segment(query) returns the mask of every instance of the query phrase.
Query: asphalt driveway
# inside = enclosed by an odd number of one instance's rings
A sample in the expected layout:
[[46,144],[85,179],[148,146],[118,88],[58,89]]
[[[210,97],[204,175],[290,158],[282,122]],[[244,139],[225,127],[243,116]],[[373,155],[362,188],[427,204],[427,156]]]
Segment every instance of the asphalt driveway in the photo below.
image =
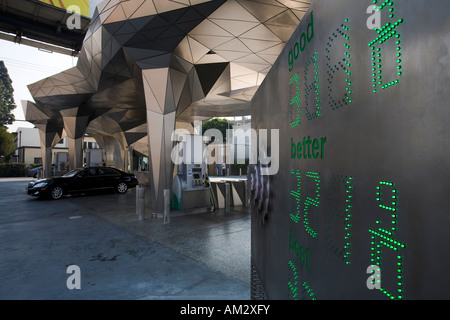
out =
[[[135,208],[135,188],[122,195],[109,193],[69,197],[56,201],[39,199],[26,195],[27,179],[0,179],[0,299],[217,299],[250,299],[250,212],[242,207],[228,213],[220,212],[172,215],[170,224],[164,224],[161,218],[153,218],[148,211],[145,221],[139,221]],[[66,271],[71,264],[79,267],[81,289],[68,289],[66,281],[72,275]]]

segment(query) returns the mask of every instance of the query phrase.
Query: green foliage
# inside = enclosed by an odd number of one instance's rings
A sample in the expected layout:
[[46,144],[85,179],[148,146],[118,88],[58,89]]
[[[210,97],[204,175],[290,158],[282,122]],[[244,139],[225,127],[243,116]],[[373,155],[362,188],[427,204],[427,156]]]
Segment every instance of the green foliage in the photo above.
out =
[[228,120],[224,119],[214,118],[212,119],[207,121],[202,124],[202,135],[209,129],[216,129],[220,131],[222,133],[223,143],[226,143],[226,130],[228,129],[232,129],[232,127]]
[[12,110],[16,107],[13,96],[13,92],[14,90],[12,86],[12,82],[9,76],[8,71],[3,61],[0,61],[0,127],[5,127],[5,126],[13,123],[15,119],[14,114],[13,116]]
[[22,177],[26,176],[27,172],[27,169],[26,164],[18,163],[0,163],[0,177]]
[[13,134],[9,133],[6,128],[2,127],[0,127],[0,156],[2,156],[6,157],[10,155],[15,151],[16,147],[14,142],[14,138]]

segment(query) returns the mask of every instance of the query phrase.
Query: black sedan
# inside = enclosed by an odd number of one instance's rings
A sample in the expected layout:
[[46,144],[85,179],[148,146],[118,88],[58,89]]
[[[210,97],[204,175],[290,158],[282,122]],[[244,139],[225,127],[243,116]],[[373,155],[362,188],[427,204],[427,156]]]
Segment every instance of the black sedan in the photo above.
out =
[[28,195],[44,197],[49,197],[53,199],[60,199],[63,195],[91,191],[107,189],[111,189],[121,194],[125,193],[128,189],[136,186],[139,183],[135,176],[117,169],[108,167],[87,167],[73,170],[60,177],[56,177],[33,181],[29,183],[27,190]]

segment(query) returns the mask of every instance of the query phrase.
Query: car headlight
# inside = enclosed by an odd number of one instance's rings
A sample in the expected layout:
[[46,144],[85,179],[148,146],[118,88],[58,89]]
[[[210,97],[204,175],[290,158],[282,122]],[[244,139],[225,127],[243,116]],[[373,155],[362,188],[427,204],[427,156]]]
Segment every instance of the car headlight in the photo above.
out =
[[48,182],[41,182],[36,184],[35,183],[34,188],[42,188],[47,186]]

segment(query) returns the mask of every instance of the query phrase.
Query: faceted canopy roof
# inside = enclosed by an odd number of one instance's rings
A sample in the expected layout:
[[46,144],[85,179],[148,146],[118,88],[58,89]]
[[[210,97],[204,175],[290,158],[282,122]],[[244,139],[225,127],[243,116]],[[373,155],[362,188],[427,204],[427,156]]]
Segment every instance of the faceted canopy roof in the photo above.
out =
[[[176,122],[191,122],[221,116],[250,115],[250,101],[309,6],[312,0],[105,0],[98,5],[84,40],[77,66],[28,86],[35,101],[25,105],[27,120],[37,123],[51,119],[64,125],[63,117],[87,117],[87,132],[111,134],[119,129],[125,133],[139,132],[147,134],[144,126],[150,111],[161,115],[176,112]],[[128,133],[130,145],[141,135]],[[117,124],[111,127],[111,121]]]

